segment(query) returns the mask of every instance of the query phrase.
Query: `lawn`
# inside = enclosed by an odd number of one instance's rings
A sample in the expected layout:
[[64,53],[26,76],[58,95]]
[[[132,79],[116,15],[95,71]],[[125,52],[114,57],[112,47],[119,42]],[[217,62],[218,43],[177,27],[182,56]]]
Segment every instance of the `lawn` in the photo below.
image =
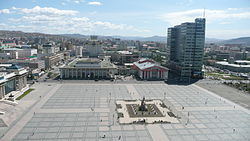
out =
[[221,73],[206,73],[205,75],[214,77],[219,78],[226,80],[246,80],[244,78],[232,75],[223,73],[219,72]]
[[35,90],[31,88],[29,89],[23,93],[23,94],[16,98],[16,100],[20,100],[21,99],[32,91]]

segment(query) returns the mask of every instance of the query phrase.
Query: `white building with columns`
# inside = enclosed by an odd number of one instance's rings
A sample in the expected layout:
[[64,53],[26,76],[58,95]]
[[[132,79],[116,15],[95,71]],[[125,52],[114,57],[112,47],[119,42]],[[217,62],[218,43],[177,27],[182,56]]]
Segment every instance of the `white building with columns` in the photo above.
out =
[[14,94],[23,91],[23,89],[27,89],[28,87],[27,83],[27,79],[28,71],[24,68],[20,67],[16,65],[10,64],[0,64],[0,99],[4,98],[10,95],[10,94]]
[[114,76],[117,72],[117,67],[113,64],[110,62],[109,58],[105,57],[103,60],[95,58],[78,58],[74,60],[66,66],[60,68],[60,78],[63,79],[109,79],[114,77]]
[[161,66],[154,61],[150,59],[144,58],[143,58],[138,61],[133,63],[133,64],[132,68],[136,70],[137,74],[138,77],[143,80],[167,80],[168,78],[168,73],[169,69],[165,67]]

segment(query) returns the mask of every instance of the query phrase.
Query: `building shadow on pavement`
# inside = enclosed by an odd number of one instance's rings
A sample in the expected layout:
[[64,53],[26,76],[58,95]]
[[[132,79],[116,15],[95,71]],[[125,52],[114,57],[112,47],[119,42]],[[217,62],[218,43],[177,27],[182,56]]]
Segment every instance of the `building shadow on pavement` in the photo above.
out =
[[165,81],[166,84],[173,85],[190,85],[194,83],[195,83],[201,79],[199,79],[191,78],[185,81],[181,80],[180,76],[179,76],[172,72],[169,72],[168,79],[169,80]]

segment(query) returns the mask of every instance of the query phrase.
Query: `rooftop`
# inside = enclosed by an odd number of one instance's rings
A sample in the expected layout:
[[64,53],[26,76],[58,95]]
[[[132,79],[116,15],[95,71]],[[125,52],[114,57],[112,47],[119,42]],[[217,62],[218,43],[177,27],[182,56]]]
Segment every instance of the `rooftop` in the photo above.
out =
[[128,55],[134,54],[130,51],[118,51],[118,53]]
[[101,60],[97,58],[78,58],[76,59],[71,62],[66,66],[62,67],[65,68],[72,68],[70,67],[81,68],[79,67],[84,68],[99,68],[97,67],[102,68],[115,68],[117,67],[108,60],[106,59]]
[[250,67],[250,65],[246,65],[236,64],[231,64],[225,61],[220,61],[215,63],[227,66],[236,67],[242,68],[246,68]]
[[136,66],[141,70],[142,70],[156,66],[154,67],[160,67],[164,69],[169,70],[167,68],[160,65],[156,63],[154,63],[154,61],[147,58],[141,58],[139,61],[135,62],[134,63],[135,67]]
[[22,50],[24,49],[16,48],[6,48],[3,50],[8,51],[21,50]]
[[250,61],[246,60],[237,60],[234,62],[239,63],[246,63],[250,64]]

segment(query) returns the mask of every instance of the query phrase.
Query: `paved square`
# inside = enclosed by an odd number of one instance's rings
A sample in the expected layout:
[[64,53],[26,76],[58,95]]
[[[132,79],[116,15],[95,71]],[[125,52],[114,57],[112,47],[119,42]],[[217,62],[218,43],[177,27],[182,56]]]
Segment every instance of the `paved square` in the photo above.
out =
[[108,102],[110,98],[115,99],[131,99],[131,97],[128,92],[126,88],[126,86],[106,85],[79,85],[75,84],[77,85],[65,85],[60,88],[46,103],[42,108],[47,109],[56,109],[75,108],[79,108],[102,107],[107,108],[108,106]]
[[[121,128],[115,130],[105,125],[100,124],[103,122],[108,122],[110,125],[109,120],[102,120],[109,116],[101,116],[101,113],[90,112],[92,113],[57,114],[36,114],[25,126],[19,133],[14,140],[18,141],[23,140],[87,140],[85,141],[94,140],[118,140],[120,137],[120,140],[125,140],[129,141],[132,138],[136,140],[152,140],[146,128],[140,129],[136,129],[135,126],[121,126]],[[105,138],[102,137],[105,135]],[[109,113],[106,114],[109,115]]]
[[[51,90],[47,96],[37,103],[17,124],[12,126],[3,139],[16,141],[29,140],[42,140],[46,141],[59,140],[84,140],[89,141],[93,140],[108,141],[114,141],[118,140],[127,141],[132,141],[171,140],[171,141],[215,140],[219,141],[224,140],[250,140],[250,112],[235,104],[217,96],[201,88],[194,85],[184,86],[161,84],[91,84],[68,83],[70,84],[58,84]],[[118,123],[115,101],[125,99],[142,99],[143,95],[147,99],[162,99],[166,105],[174,108],[175,112],[186,117],[179,120],[179,123],[163,124],[136,124],[124,125]]]

